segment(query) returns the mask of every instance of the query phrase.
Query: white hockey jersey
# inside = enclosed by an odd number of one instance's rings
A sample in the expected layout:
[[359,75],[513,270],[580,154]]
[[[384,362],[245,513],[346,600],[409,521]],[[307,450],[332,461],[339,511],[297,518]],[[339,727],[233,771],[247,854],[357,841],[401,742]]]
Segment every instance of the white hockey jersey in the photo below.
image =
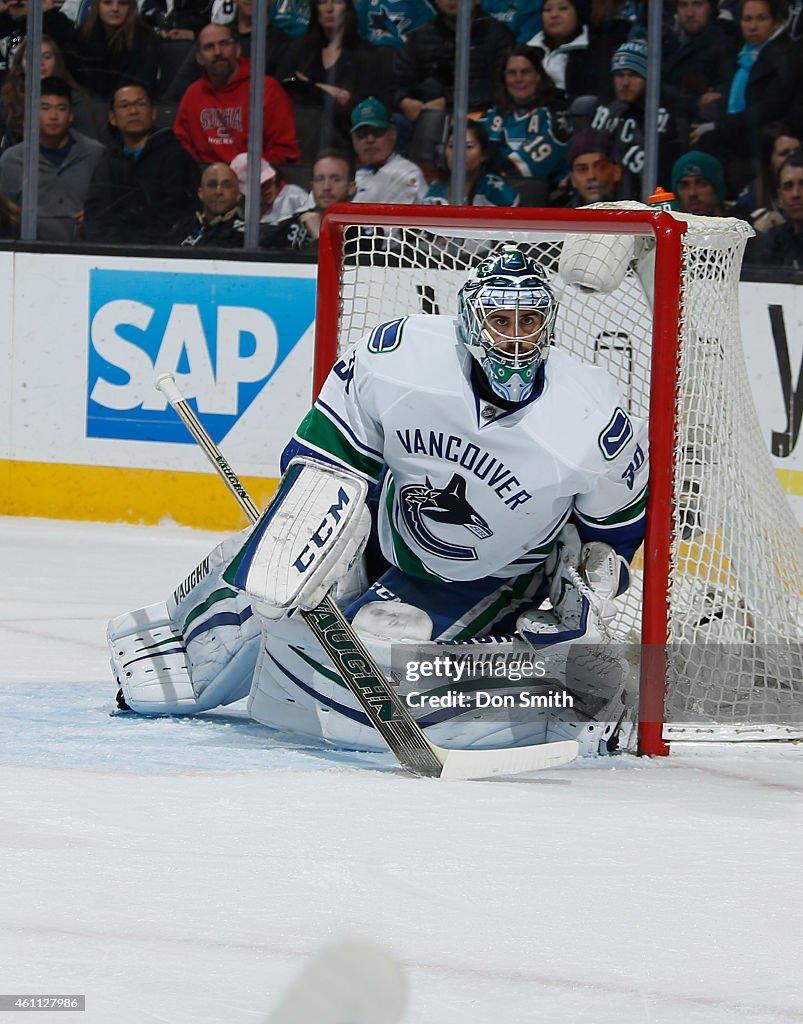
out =
[[601,368],[583,364],[557,348],[551,350],[542,380],[529,401],[510,412],[477,397],[470,381],[472,356],[457,337],[456,321],[449,316],[415,315],[382,324],[358,342],[333,368],[316,403],[298,430],[286,454],[304,453],[346,467],[383,486],[377,516],[383,555],[405,572],[422,578],[455,581],[517,575],[530,571],[550,553],[558,532],[570,516],[615,546],[618,535],[638,533],[646,504],[647,452],[645,425],[629,417],[612,378]]

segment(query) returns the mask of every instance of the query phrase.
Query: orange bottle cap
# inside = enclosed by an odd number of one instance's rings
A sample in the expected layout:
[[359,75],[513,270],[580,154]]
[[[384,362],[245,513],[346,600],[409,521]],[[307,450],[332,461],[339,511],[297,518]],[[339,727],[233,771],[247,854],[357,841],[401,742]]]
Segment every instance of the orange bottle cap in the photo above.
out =
[[664,190],[662,187],[658,186],[653,194],[649,196],[647,202],[653,204],[675,201],[676,197],[674,193]]

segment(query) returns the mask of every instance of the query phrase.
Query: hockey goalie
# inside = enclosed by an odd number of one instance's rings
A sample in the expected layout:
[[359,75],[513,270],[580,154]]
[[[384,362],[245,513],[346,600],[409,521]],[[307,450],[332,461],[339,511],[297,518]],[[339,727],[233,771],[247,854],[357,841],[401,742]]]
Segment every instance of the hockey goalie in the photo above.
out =
[[[584,364],[562,351],[555,330],[557,301],[540,265],[511,245],[480,262],[459,292],[456,315],[412,315],[378,325],[335,364],[314,405],[284,450],[278,494],[253,528],[224,542],[162,603],[122,615],[110,623],[108,633],[120,708],[146,715],[191,715],[246,698],[249,714],[261,724],[359,750],[385,747],[300,614],[331,594],[384,672],[396,671],[400,694],[418,693],[412,712],[435,742],[444,746],[512,746],[572,737],[586,755],[612,748],[626,718],[626,665],[611,645],[609,622],[614,600],[629,584],[628,564],[643,538],[648,466],[645,425],[629,416],[613,380],[604,369]],[[455,684],[450,675],[409,682],[400,666],[423,663],[436,652],[455,662],[486,647],[504,653],[525,649],[577,697],[571,717],[559,709],[519,714],[485,713],[472,695],[488,688],[488,679],[469,674],[460,679],[461,699],[435,713],[420,692],[441,693]]]

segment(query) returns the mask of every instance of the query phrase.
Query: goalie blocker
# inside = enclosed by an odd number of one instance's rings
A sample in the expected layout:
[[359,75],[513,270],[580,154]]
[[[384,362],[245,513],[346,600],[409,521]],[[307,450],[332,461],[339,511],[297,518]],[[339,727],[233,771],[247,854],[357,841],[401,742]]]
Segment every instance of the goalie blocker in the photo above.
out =
[[290,462],[274,499],[256,524],[247,541],[223,576],[225,580],[251,597],[257,610],[266,618],[281,617],[296,608],[310,610],[317,607],[330,590],[337,587],[361,556],[370,534],[371,518],[366,505],[367,483],[356,475],[300,457]]

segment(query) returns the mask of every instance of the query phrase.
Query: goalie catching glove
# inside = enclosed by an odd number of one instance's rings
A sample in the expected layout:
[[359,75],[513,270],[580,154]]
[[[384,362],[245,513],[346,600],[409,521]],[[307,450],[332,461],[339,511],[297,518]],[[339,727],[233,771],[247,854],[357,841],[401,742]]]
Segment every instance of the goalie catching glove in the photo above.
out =
[[574,738],[579,744],[581,756],[611,753],[626,747],[633,728],[630,723],[633,701],[628,694],[630,671],[622,639],[612,631],[611,623],[617,608],[613,599],[628,589],[630,578],[628,564],[607,544],[600,542],[581,543],[575,527],[567,524],[559,535],[551,576],[550,594],[551,610],[531,610],[518,617],[517,628],[524,640],[548,659],[550,674],[560,678],[573,699],[571,715],[563,712],[549,718],[546,741]]
[[318,606],[330,590],[341,590],[347,578],[360,559],[370,534],[371,516],[366,504],[367,483],[355,475],[309,459],[299,458],[290,463],[268,508],[256,523],[245,544],[224,574],[225,581],[249,595],[256,611],[266,618],[281,618],[295,609],[310,610]]
[[582,545],[575,526],[566,525],[559,534],[554,557],[554,569],[547,575],[551,577],[549,597],[552,606],[550,610],[531,610],[520,616],[517,622],[517,630],[531,646],[540,648],[561,643],[600,643],[617,639],[610,628],[610,623],[617,612],[614,600],[628,589],[630,578],[628,563],[605,543],[593,541]]

